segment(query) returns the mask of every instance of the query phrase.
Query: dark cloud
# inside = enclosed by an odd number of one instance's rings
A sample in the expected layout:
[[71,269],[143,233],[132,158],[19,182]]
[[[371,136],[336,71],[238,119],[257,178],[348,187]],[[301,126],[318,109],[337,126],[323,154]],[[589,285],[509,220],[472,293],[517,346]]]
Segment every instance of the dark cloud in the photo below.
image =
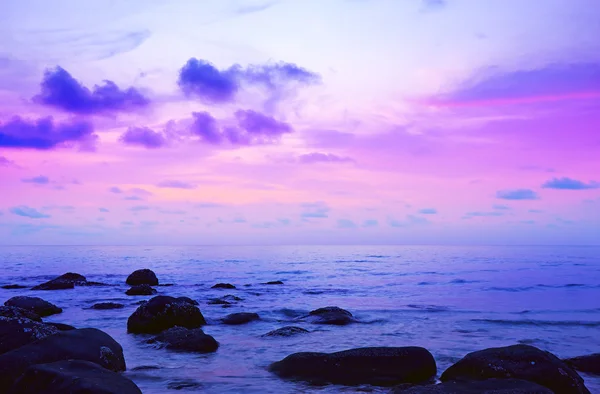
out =
[[120,188],[115,186],[110,188],[109,187],[109,192],[117,194],[119,194],[123,193],[123,190]]
[[501,190],[496,193],[496,197],[500,199],[511,200],[535,200],[539,199],[538,194],[532,190],[528,189],[515,189],[513,190]]
[[45,72],[41,87],[41,93],[33,98],[38,103],[59,108],[70,113],[83,114],[99,114],[133,110],[149,105],[150,100],[137,90],[131,87],[122,91],[113,81],[105,80],[103,85],[95,85],[92,90],[84,86],[60,66]]
[[28,178],[24,178],[20,180],[25,183],[44,184],[48,184],[50,183],[50,179],[46,176],[34,176],[36,177]]
[[85,121],[75,120],[58,124],[54,122],[53,117],[46,117],[34,121],[16,116],[9,121],[0,125],[0,147],[16,149],[32,149],[45,150],[77,144],[83,148],[89,148],[94,146],[97,137],[94,133],[92,124]]
[[370,219],[363,221],[362,227],[377,227],[379,223],[378,220]]
[[155,186],[162,188],[168,188],[187,189],[195,189],[196,185],[187,182],[175,180],[165,180],[160,182]]
[[268,138],[278,138],[283,134],[292,132],[291,126],[287,123],[278,121],[271,117],[252,110],[239,110],[234,114],[238,121],[238,125],[252,136],[260,136]]
[[222,143],[225,137],[221,131],[219,126],[215,118],[207,112],[192,112],[193,122],[191,128],[191,132],[201,138],[205,142],[216,145]]
[[339,156],[331,153],[312,152],[298,156],[298,161],[302,164],[327,163],[350,163],[355,161],[352,158]]
[[578,190],[595,189],[600,188],[600,183],[598,182],[592,181],[588,183],[566,177],[561,178],[554,178],[546,182],[541,186],[544,188],[564,190]]
[[27,206],[21,205],[23,206],[18,206],[10,208],[10,212],[16,215],[35,219],[48,218],[50,217],[50,215],[42,213],[35,209]]
[[436,214],[438,213],[437,209],[433,208],[423,208],[425,209],[420,209],[419,212],[420,214],[424,214],[431,215]]
[[154,149],[163,147],[167,144],[167,140],[162,133],[156,132],[149,128],[143,127],[130,127],[125,133],[120,136],[120,141],[128,145],[141,146],[150,149]]

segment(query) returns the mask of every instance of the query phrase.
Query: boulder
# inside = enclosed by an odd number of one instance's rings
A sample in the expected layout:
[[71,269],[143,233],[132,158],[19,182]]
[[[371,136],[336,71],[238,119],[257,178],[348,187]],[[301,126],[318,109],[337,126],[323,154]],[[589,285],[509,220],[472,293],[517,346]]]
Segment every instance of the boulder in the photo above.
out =
[[216,299],[212,299],[207,302],[207,304],[212,305],[217,305],[230,306],[233,304],[230,302],[222,299],[218,299],[218,298]]
[[49,326],[51,326],[55,328],[59,331],[67,331],[73,330],[77,329],[73,326],[67,324],[61,323],[46,322],[45,324]]
[[248,323],[260,319],[259,315],[255,313],[240,312],[242,313],[236,313],[230,314],[226,316],[222,319],[222,323],[228,325],[239,325]]
[[124,371],[126,366],[121,346],[111,337],[102,331],[92,328],[59,332],[8,352],[0,356],[0,394],[3,388],[9,388],[31,365],[51,363],[66,360],[80,360],[93,362],[109,370],[117,372]]
[[69,272],[49,281],[36,286],[31,289],[34,290],[55,290],[72,289],[76,286],[84,286],[87,284],[87,280],[85,276],[75,273]]
[[193,305],[198,305],[200,304],[196,301],[188,297],[177,297],[177,300],[182,301],[189,303]]
[[126,282],[127,284],[133,286],[140,285],[144,285],[154,286],[159,285],[158,279],[153,271],[149,269],[141,269],[135,271],[127,277]]
[[16,289],[23,289],[27,288],[27,286],[15,284],[10,284],[8,285],[4,285],[0,287],[3,289],[9,289],[7,290]]
[[289,326],[281,328],[269,332],[261,336],[266,337],[288,337],[296,335],[301,334],[309,333],[309,331],[305,329],[298,327],[292,326]]
[[312,310],[309,315],[299,319],[306,320],[314,324],[339,325],[346,325],[351,323],[356,322],[352,314],[348,311],[338,307],[332,306]]
[[511,379],[490,379],[490,380],[466,382],[445,382],[440,384],[423,386],[414,386],[407,388],[399,388],[393,391],[393,394],[554,394],[551,390],[535,383],[523,380]]
[[178,326],[192,329],[207,324],[198,307],[182,300],[167,296],[156,296],[138,307],[136,311],[129,317],[127,324],[128,333],[143,333],[156,334],[173,327]]
[[587,373],[600,375],[600,353],[593,354],[571,358],[562,360],[573,368],[579,371]]
[[214,285],[210,288],[217,289],[235,289],[237,288],[233,285],[228,283],[218,283]]
[[443,381],[461,381],[494,379],[520,379],[536,383],[557,393],[566,394],[589,394],[589,390],[585,387],[583,379],[565,363],[552,354],[532,346],[519,344],[511,346],[487,349],[470,353],[446,370],[439,378]]
[[120,309],[124,308],[124,305],[119,303],[107,302],[103,302],[105,303],[98,303],[91,306],[91,309],[101,310]]
[[62,308],[57,307],[57,306],[38,297],[17,296],[11,298],[4,303],[5,306],[11,306],[20,308],[28,310],[42,317],[51,316],[49,315],[57,314],[62,312]]
[[157,290],[146,284],[142,284],[144,285],[136,285],[132,287],[126,291],[126,294],[132,296],[144,296],[153,295],[157,293]]
[[62,394],[66,393],[73,394],[139,394],[143,393],[131,380],[119,374],[104,368],[92,362],[79,360],[66,360],[45,364],[33,365],[26,369],[24,373],[16,382],[9,392],[11,394]]
[[281,281],[271,281],[263,283],[265,285],[281,285],[285,284]]
[[147,341],[147,343],[157,343],[168,349],[202,353],[206,353],[215,352],[219,346],[218,342],[211,336],[204,333],[202,329],[198,328],[193,329],[189,329],[181,327],[174,327],[164,331],[157,336]]
[[22,318],[40,322],[42,321],[41,317],[35,313],[29,310],[11,306],[0,306],[0,317],[13,318]]
[[58,333],[58,329],[52,326],[25,318],[16,318],[0,317],[0,355],[5,353],[54,334]]
[[269,370],[281,377],[303,380],[316,384],[330,383],[348,385],[368,384],[380,386],[390,386],[403,383],[421,383],[430,381],[436,375],[436,363],[430,352],[420,347],[372,347],[354,349],[333,353],[321,353],[305,352],[293,354],[278,362],[271,364]]

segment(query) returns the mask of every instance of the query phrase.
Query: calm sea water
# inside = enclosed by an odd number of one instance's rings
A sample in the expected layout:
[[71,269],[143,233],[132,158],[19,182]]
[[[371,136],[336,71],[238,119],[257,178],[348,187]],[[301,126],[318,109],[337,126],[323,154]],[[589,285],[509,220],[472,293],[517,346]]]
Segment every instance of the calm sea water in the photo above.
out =
[[[424,346],[435,356],[440,372],[467,353],[489,347],[521,343],[530,344],[564,357],[600,352],[600,247],[410,247],[404,246],[274,247],[0,247],[0,283],[34,285],[69,271],[80,273],[92,280],[118,285],[58,291],[0,290],[0,302],[19,294],[39,296],[64,308],[64,312],[46,320],[71,324],[77,327],[95,327],[106,331],[122,344],[129,370],[126,375],[136,382],[144,393],[166,393],[181,385],[188,385],[187,390],[211,393],[234,392],[280,393],[285,392],[352,392],[362,389],[331,386],[317,388],[280,380],[265,370],[269,364],[295,352],[304,351],[330,352],[365,346]],[[210,323],[204,329],[222,344],[216,353],[207,355],[186,354],[155,349],[143,343],[144,337],[126,334],[126,320],[136,308],[135,302],[150,297],[129,297],[124,294],[126,275],[139,268],[153,268],[162,283],[173,283],[173,287],[158,287],[159,294],[190,297],[199,301],[201,310]],[[263,333],[286,325],[295,317],[316,308],[331,305],[348,309],[363,323],[340,327],[318,326],[294,323],[315,332],[290,338],[260,338]],[[220,326],[217,320],[227,314],[240,311],[257,312],[263,320],[242,326]],[[207,299],[231,293],[244,299],[232,308],[206,304]],[[121,310],[100,311],[85,309],[101,300],[125,303],[127,307]],[[590,391],[600,394],[600,379],[582,374]],[[218,282],[229,282],[239,287],[235,290],[214,290],[209,287]],[[284,286],[266,286],[259,283],[274,280],[284,280]],[[131,371],[139,366],[155,366],[159,369]]]

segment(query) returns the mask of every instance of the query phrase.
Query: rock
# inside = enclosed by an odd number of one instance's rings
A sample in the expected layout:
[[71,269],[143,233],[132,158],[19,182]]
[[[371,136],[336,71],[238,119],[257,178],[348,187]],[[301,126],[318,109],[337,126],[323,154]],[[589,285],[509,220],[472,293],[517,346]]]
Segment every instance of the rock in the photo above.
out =
[[292,326],[289,326],[281,328],[269,332],[266,334],[262,335],[262,337],[288,337],[293,336],[299,334],[309,333],[309,331],[305,329],[298,327]]
[[544,386],[557,393],[566,394],[572,394],[589,393],[582,378],[566,364],[552,354],[528,345],[515,345],[506,347],[492,348],[470,353],[446,370],[439,378],[443,381],[463,381],[493,379],[522,379]]
[[124,305],[119,303],[107,302],[103,302],[105,303],[98,303],[91,306],[91,309],[101,310],[120,309],[124,308]]
[[216,305],[231,306],[232,304],[231,302],[221,299],[212,299],[208,301],[207,304],[212,305]]
[[259,315],[255,313],[240,312],[242,313],[234,313],[228,315],[222,319],[222,323],[228,325],[239,325],[248,323],[260,319]]
[[0,389],[9,387],[31,366],[37,364],[43,364],[66,360],[80,360],[93,362],[107,369],[117,372],[124,371],[126,366],[121,346],[111,337],[102,331],[92,328],[86,328],[69,331],[64,331],[46,337],[6,353],[0,356]]
[[281,377],[303,380],[317,384],[330,383],[347,385],[368,384],[380,386],[390,386],[403,383],[423,383],[431,380],[436,375],[436,363],[430,352],[420,347],[372,347],[353,349],[329,354],[325,353],[302,352],[293,354],[278,362],[271,364],[269,370]]
[[75,330],[76,328],[70,325],[62,323],[57,323],[47,322],[44,324],[51,326],[55,328],[59,331],[66,331]]
[[551,390],[535,383],[523,380],[511,379],[489,379],[489,380],[466,382],[445,382],[440,384],[423,386],[415,386],[408,388],[402,388],[394,390],[392,394],[554,394]]
[[196,301],[188,297],[177,297],[177,300],[182,301],[189,303],[193,305],[198,305],[200,304]]
[[35,313],[29,310],[11,306],[0,306],[0,316],[8,318],[22,318],[40,322],[42,321],[41,317]]
[[166,349],[194,352],[205,353],[215,352],[219,346],[218,342],[211,336],[204,333],[202,329],[198,328],[193,329],[189,329],[181,327],[173,327],[161,333],[157,336],[147,341],[147,343],[157,343],[162,344]]
[[314,324],[341,325],[346,325],[352,323],[356,321],[353,316],[349,311],[336,307],[328,306],[330,307],[321,308],[311,311],[308,316],[300,318],[300,320],[306,320]]
[[127,284],[132,286],[141,285],[145,285],[154,286],[159,285],[158,279],[153,271],[149,269],[141,269],[135,271],[127,277],[126,282]]
[[136,311],[129,317],[127,324],[128,332],[133,333],[144,333],[155,334],[176,326],[184,327],[191,329],[200,327],[206,324],[206,322],[198,307],[187,302],[168,296],[156,296],[138,307]]
[[127,295],[134,296],[145,296],[157,294],[157,290],[153,288],[146,284],[142,285],[136,285],[132,287],[128,290],[126,292]]
[[270,281],[262,284],[266,285],[281,285],[285,284],[281,281]]
[[218,283],[214,285],[210,288],[217,289],[235,289],[237,288],[233,285],[228,283]]
[[93,362],[78,360],[66,360],[52,363],[35,365],[27,368],[22,376],[17,381],[10,391],[9,394],[62,394],[66,393],[73,394],[139,394],[143,393],[131,380],[119,374],[101,367]]
[[27,286],[15,284],[10,284],[8,285],[4,285],[0,287],[3,289],[23,289],[27,288]]
[[28,310],[35,313],[41,317],[44,317],[60,313],[62,312],[62,308],[57,307],[57,306],[38,297],[17,296],[11,298],[4,303],[5,306],[12,306],[17,307]]
[[84,286],[87,284],[87,280],[85,276],[75,273],[69,272],[49,281],[36,286],[31,289],[34,290],[53,290],[72,289],[76,286]]
[[200,382],[193,380],[189,379],[185,379],[181,380],[180,379],[169,382],[166,387],[171,390],[190,390],[197,389],[194,391],[201,391],[202,385]]
[[58,329],[52,326],[25,318],[16,318],[0,317],[0,355],[5,353],[54,334],[58,333]]
[[562,360],[573,368],[579,371],[592,374],[600,374],[600,353],[593,354],[571,358]]

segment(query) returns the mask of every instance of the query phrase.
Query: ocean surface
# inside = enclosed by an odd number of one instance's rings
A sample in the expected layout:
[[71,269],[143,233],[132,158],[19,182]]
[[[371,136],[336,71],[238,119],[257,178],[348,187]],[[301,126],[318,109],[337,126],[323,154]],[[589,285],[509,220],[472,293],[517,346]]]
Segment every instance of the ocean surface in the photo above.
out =
[[[114,337],[124,348],[128,370],[125,374],[139,385],[144,393],[167,393],[183,387],[185,392],[228,393],[385,392],[389,389],[333,386],[315,387],[282,380],[267,371],[267,365],[295,352],[304,351],[330,352],[365,346],[422,346],[431,351],[437,361],[439,373],[470,351],[519,343],[535,345],[562,358],[600,352],[600,247],[444,247],[422,246],[156,247],[41,246],[37,247],[0,247],[0,285],[13,284],[35,285],[70,271],[85,275],[87,279],[117,285],[110,287],[82,287],[59,291],[0,290],[0,303],[15,295],[39,296],[64,308],[64,312],[45,320],[102,329]],[[159,294],[190,297],[200,302],[200,309],[210,324],[203,329],[221,343],[215,354],[201,355],[160,350],[144,343],[146,337],[126,334],[126,320],[136,308],[135,302],[150,298],[126,296],[125,276],[139,268],[149,268],[155,271],[161,283],[174,286],[157,287]],[[296,317],[323,306],[339,306],[352,312],[362,323],[339,327],[289,322]],[[225,326],[217,323],[226,313],[257,312],[263,320],[240,326]],[[314,332],[289,338],[261,338],[262,334],[287,325],[298,325]],[[227,294],[239,296],[244,300],[230,308],[206,304],[207,300]],[[126,309],[105,311],[85,309],[102,300],[127,304]],[[600,393],[600,378],[582,374],[592,393]],[[218,281],[237,285],[237,290],[210,289]],[[284,286],[267,286],[259,283],[282,280]],[[147,365],[159,368],[133,370]]]

